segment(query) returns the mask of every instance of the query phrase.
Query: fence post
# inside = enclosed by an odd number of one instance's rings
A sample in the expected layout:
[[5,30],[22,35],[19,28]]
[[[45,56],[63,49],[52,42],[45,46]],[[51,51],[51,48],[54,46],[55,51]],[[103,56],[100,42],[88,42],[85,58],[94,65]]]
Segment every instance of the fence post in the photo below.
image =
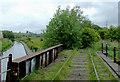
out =
[[47,65],[47,51],[45,54],[45,68]]
[[8,65],[8,69],[9,69],[11,70],[7,72],[7,81],[11,81],[12,80],[11,75],[12,77],[11,72],[12,60],[12,54],[9,54],[9,58]]
[[106,46],[106,58],[108,53],[107,52],[107,43]]
[[28,60],[30,61],[29,73],[31,73],[31,65],[32,59]]
[[41,64],[41,68],[43,65],[43,55],[42,53]]
[[54,54],[55,56],[54,52],[54,48],[52,51],[52,60],[54,63]]
[[116,61],[116,47],[114,47],[114,64]]
[[103,54],[103,42],[101,45],[101,50]]

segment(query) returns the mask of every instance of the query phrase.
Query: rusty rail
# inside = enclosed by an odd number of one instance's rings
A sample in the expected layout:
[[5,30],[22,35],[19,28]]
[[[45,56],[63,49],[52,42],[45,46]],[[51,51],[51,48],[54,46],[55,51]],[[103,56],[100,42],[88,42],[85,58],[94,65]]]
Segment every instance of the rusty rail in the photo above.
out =
[[[42,50],[38,52],[32,53],[23,57],[16,59],[12,61],[12,59],[13,58],[9,58],[8,67],[8,69],[12,69],[11,70],[7,72],[7,79],[10,80],[19,80],[23,78],[31,73],[36,69],[38,69],[41,65],[41,67],[45,67],[55,60],[56,59],[58,55],[56,55],[64,49],[64,48],[63,44],[59,44],[61,45],[58,45],[48,48],[44,50]],[[12,57],[12,53],[11,56]]]
[[92,56],[90,50],[89,51],[90,56],[94,69],[98,82],[100,82],[100,80],[96,69]]
[[60,72],[63,68],[64,66],[71,57],[75,51],[75,49],[73,52],[68,58],[59,70],[53,78],[52,80],[54,80],[56,77]]

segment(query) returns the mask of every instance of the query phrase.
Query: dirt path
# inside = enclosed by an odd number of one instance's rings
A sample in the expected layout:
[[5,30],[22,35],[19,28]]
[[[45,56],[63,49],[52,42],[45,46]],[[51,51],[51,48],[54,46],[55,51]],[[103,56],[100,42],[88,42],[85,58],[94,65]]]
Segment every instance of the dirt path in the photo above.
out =
[[88,54],[84,52],[78,52],[73,58],[71,64],[71,68],[72,72],[70,73],[69,74],[66,80],[89,80],[90,72],[89,71],[89,67]]

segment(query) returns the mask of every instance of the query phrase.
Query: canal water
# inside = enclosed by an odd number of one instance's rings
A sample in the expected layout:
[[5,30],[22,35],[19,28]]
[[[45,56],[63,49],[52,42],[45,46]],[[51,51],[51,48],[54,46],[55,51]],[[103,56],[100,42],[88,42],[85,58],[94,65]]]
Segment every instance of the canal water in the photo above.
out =
[[[12,54],[12,60],[17,59],[15,58],[19,58],[23,56],[27,55],[25,51],[24,46],[20,43],[15,41],[13,46],[8,50],[4,52],[3,53],[2,59],[4,57],[6,57],[10,55],[8,54]],[[7,70],[7,68],[8,58],[1,60],[1,72],[3,72]],[[1,80],[6,80],[6,73],[5,73],[1,75]]]

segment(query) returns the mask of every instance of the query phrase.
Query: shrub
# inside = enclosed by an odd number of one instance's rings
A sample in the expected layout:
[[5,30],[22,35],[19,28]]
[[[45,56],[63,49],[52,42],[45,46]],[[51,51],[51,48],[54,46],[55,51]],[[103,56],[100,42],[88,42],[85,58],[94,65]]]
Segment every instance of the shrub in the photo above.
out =
[[13,41],[14,41],[14,36],[13,32],[9,31],[2,31],[4,39],[5,38],[7,38]]
[[82,44],[83,48],[85,48],[89,46],[91,45],[89,44],[99,41],[101,39],[99,34],[97,32],[96,33],[94,29],[90,28],[85,28],[85,30],[84,28],[81,36],[82,40]]

